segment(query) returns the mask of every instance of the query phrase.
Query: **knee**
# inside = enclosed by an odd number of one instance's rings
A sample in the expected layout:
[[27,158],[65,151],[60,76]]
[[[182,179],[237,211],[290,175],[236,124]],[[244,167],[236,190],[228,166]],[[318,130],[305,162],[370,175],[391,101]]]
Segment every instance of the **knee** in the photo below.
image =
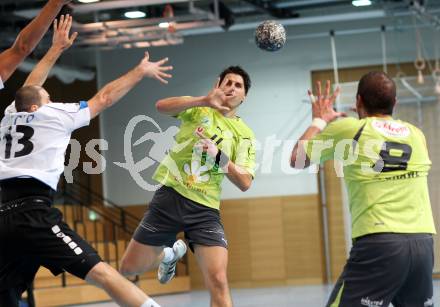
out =
[[222,292],[228,289],[228,285],[227,276],[226,272],[220,271],[218,272],[213,272],[209,274],[208,279],[209,287],[211,291],[218,292]]
[[131,276],[139,274],[139,269],[136,264],[129,260],[125,258],[123,258],[120,264],[120,268],[119,269],[120,273],[124,276]]
[[92,268],[90,272],[87,274],[86,279],[88,282],[101,287],[105,287],[113,278],[115,274],[118,274],[115,269],[113,269],[110,265],[106,264],[108,263],[100,262]]

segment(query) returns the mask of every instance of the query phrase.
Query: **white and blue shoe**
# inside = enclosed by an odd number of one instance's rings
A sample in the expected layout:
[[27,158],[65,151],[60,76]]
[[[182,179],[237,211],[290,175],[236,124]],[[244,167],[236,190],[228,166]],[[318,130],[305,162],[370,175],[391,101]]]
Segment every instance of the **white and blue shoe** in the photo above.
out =
[[187,250],[187,246],[186,245],[183,241],[179,239],[174,243],[172,248],[174,253],[174,259],[169,262],[161,262],[158,269],[158,279],[161,284],[165,284],[169,282],[175,275],[177,262],[184,256]]

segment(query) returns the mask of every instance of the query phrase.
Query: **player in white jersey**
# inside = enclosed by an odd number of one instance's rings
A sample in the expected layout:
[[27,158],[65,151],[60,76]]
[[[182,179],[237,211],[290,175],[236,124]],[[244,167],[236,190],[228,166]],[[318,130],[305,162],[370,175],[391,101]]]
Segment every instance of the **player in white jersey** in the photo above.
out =
[[20,32],[16,40],[12,46],[0,54],[0,91],[3,87],[3,82],[6,82],[16,69],[21,62],[33,51],[50,26],[52,22],[63,6],[71,2],[73,0],[49,0],[36,18]]
[[126,94],[145,77],[155,78],[165,83],[172,76],[167,73],[173,67],[164,65],[168,59],[150,63],[148,53],[136,67],[120,78],[108,84],[88,101],[72,104],[54,103],[50,101],[49,95],[41,86],[62,51],[73,43],[74,37],[68,37],[72,21],[71,17],[61,19],[59,26],[55,23],[54,45],[62,48],[51,48],[31,74],[24,85],[16,94],[15,102],[8,107],[0,126],[0,186],[2,191],[0,210],[0,306],[16,307],[21,294],[32,280],[40,266],[46,267],[55,275],[66,271],[104,289],[120,306],[141,307],[158,307],[159,305],[109,265],[104,263],[93,248],[63,222],[61,212],[52,206],[54,193],[60,176],[64,168],[64,155],[70,139],[72,131],[86,125],[102,111],[116,102]]

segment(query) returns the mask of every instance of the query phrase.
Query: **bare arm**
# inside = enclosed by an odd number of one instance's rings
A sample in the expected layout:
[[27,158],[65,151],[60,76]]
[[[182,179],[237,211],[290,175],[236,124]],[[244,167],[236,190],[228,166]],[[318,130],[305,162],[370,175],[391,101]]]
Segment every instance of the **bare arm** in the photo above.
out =
[[313,138],[313,137],[317,135],[324,129],[325,125],[342,116],[347,116],[342,112],[337,112],[333,109],[333,105],[339,93],[339,88],[336,89],[334,93],[330,96],[330,81],[326,81],[325,95],[321,95],[321,84],[318,80],[316,88],[317,94],[316,99],[310,90],[308,93],[312,102],[312,117],[322,123],[320,128],[317,123],[312,123],[296,143],[292,151],[290,162],[290,167],[298,169],[303,169],[310,166],[310,161],[306,154],[305,149],[302,143]]
[[204,106],[213,108],[218,110],[223,113],[230,111],[228,107],[223,106],[226,97],[224,92],[219,87],[219,79],[216,84],[206,96],[192,97],[188,96],[176,97],[172,97],[159,100],[156,104],[156,107],[159,112],[165,114],[172,116],[176,116],[181,112],[191,108],[196,107]]
[[47,78],[49,73],[62,53],[66,50],[72,45],[78,34],[79,33],[74,32],[70,38],[69,34],[72,24],[72,17],[68,15],[64,16],[64,15],[60,17],[59,25],[56,19],[54,22],[54,30],[52,46],[51,47],[43,58],[39,62],[25,81],[24,86],[35,85],[42,86],[45,82]]
[[321,130],[317,127],[313,126],[309,126],[302,136],[300,138],[295,145],[291,155],[290,166],[297,169],[302,169],[306,168],[310,166],[310,159],[308,158],[303,145],[302,146],[302,142],[312,139],[315,136],[321,132]]
[[9,78],[19,65],[35,48],[40,41],[63,6],[72,0],[49,0],[37,17],[20,32],[12,47],[0,54],[0,76],[4,82],[9,79]]
[[148,53],[147,52],[144,58],[139,65],[118,79],[111,82],[102,88],[94,97],[90,99],[88,103],[91,115],[91,119],[95,117],[107,108],[111,106],[118,101],[140,82],[143,78],[148,77],[156,79],[163,83],[167,83],[169,82],[163,78],[171,78],[171,75],[164,72],[171,70],[172,66],[162,66],[168,61],[168,57],[157,62],[150,62]]
[[167,115],[174,116],[178,115],[181,112],[187,109],[195,107],[206,106],[206,96],[195,97],[183,96],[181,97],[173,97],[167,98],[160,100],[156,103],[156,107],[159,112]]
[[243,192],[249,189],[251,186],[253,179],[252,175],[239,166],[235,164],[231,161],[229,161],[227,165],[223,168],[226,170],[226,174],[227,178]]

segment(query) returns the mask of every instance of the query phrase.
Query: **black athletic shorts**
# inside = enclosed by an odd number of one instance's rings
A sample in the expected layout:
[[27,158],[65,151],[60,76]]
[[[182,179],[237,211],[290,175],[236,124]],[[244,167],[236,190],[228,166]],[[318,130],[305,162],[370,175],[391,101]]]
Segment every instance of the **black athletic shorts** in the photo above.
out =
[[58,209],[51,207],[53,201],[48,197],[34,196],[20,199],[1,204],[0,209],[0,306],[18,306],[18,299],[23,291],[31,284],[40,266],[44,266],[56,275],[66,271],[84,280],[90,270],[101,261],[96,251],[67,225],[62,220],[62,214]]
[[391,302],[396,307],[433,307],[433,282],[432,277],[434,261],[433,239],[431,234],[404,234],[386,233],[368,235],[360,238],[355,241],[345,268],[334,289],[327,304],[327,307],[388,307]]
[[170,187],[164,186],[155,192],[149,207],[133,236],[134,240],[145,245],[158,246],[167,246],[171,247],[176,240],[177,233],[183,231],[192,251],[194,251],[194,244],[209,246],[219,246],[227,248],[227,241],[225,237],[224,228],[221,222],[219,210],[208,207],[193,201],[183,196]]

